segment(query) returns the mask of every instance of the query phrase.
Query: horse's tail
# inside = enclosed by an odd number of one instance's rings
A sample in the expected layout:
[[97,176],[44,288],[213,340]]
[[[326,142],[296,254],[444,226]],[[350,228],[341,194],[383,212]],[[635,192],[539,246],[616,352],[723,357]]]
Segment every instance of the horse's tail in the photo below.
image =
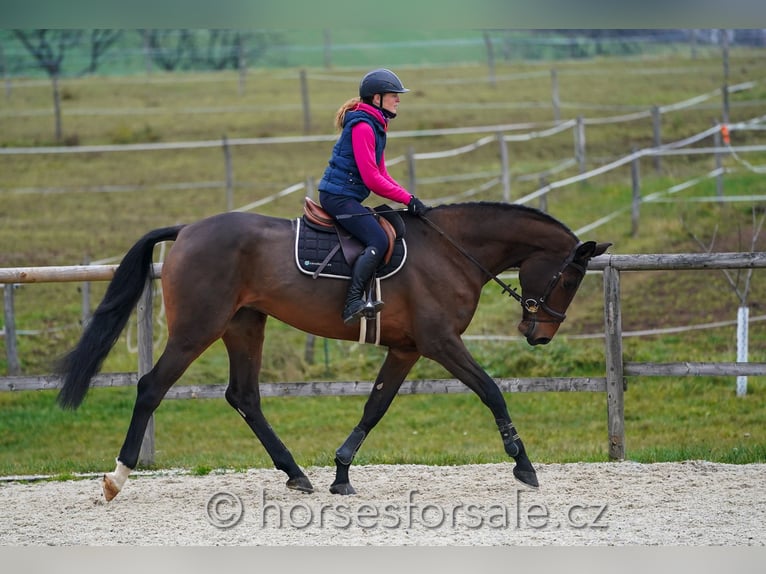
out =
[[82,402],[89,388],[91,379],[100,369],[106,357],[117,341],[141,295],[151,272],[153,251],[154,246],[161,241],[175,240],[183,225],[153,230],[141,238],[126,254],[117,268],[104,297],[88,323],[78,344],[67,354],[57,361],[54,369],[55,373],[64,380],[57,399],[62,408],[76,409]]

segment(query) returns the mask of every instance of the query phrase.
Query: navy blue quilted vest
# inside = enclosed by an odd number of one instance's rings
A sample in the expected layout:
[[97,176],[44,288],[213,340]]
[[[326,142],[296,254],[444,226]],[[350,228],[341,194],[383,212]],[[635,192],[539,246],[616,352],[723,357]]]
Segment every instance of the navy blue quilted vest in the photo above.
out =
[[364,185],[353,155],[351,130],[354,125],[361,121],[368,123],[373,129],[376,141],[376,163],[380,165],[386,143],[386,134],[385,127],[375,118],[363,111],[348,111],[345,117],[343,130],[335,145],[327,168],[318,186],[318,190],[336,194],[353,197],[361,202],[369,196],[370,190]]

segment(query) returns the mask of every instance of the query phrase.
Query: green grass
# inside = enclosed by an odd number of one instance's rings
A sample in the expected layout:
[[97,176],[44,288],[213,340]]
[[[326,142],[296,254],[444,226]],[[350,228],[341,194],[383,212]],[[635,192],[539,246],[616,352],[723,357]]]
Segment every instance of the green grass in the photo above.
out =
[[[766,403],[764,382],[751,379],[748,397],[735,397],[733,379],[643,379],[629,381],[625,412],[628,459],[647,462],[699,459],[729,463],[764,462],[766,454],[763,414]],[[0,394],[0,437],[0,474],[100,472],[111,468],[127,427],[134,393],[133,389],[94,389],[79,412],[64,412],[54,406],[52,391]],[[490,414],[474,394],[398,396],[389,413],[367,439],[356,460],[357,464],[428,464],[443,465],[507,461]],[[165,401],[156,414],[156,468],[186,468],[201,476],[217,468],[243,469],[273,465],[242,419],[221,399]],[[602,393],[515,393],[506,395],[511,414],[535,462],[607,461],[606,400]],[[332,465],[334,453],[359,419],[365,397],[325,397],[264,399],[264,413],[302,466]]]
[[[142,233],[152,228],[195,220],[225,209],[223,189],[161,190],[159,184],[224,180],[221,149],[149,153],[140,152],[79,155],[0,156],[0,266],[70,265],[122,255]],[[185,140],[302,134],[297,70],[252,72],[247,94],[239,96],[235,74],[167,76],[175,82],[115,78],[65,80],[64,122],[66,135],[82,144]],[[734,377],[631,378],[626,399],[626,446],[628,458],[645,462],[694,458],[739,463],[766,460],[764,381],[751,376],[748,397],[734,397]],[[52,392],[0,393],[0,474],[68,474],[110,469],[122,443],[134,400],[134,389],[94,389],[79,412],[59,411]],[[473,394],[449,396],[401,396],[365,443],[356,462],[453,464],[506,460],[489,412]],[[550,109],[524,107],[523,102],[549,101],[549,79],[546,75],[489,86],[482,65],[403,70],[402,77],[412,88],[391,131],[550,120]],[[563,101],[638,106],[673,103],[718,88],[721,62],[714,58],[693,61],[674,56],[655,60],[608,60],[557,63]],[[164,401],[157,414],[157,467],[183,467],[201,475],[218,468],[271,467],[271,462],[240,418],[221,400]],[[587,276],[557,338],[546,348],[530,348],[522,342],[467,342],[478,361],[495,377],[604,376],[603,341],[575,339],[576,334],[603,332],[603,281],[596,274]],[[748,250],[752,205],[680,203],[642,205],[639,234],[632,237],[628,213],[582,238],[614,242],[613,253],[698,252],[681,221],[718,251]],[[606,399],[602,393],[522,393],[507,396],[511,413],[535,461],[607,460]],[[623,273],[622,282],[624,331],[736,319],[737,300],[720,271]],[[45,331],[18,337],[23,373],[48,374],[51,361],[73,345],[80,333],[80,284],[29,284],[15,290],[16,329]],[[385,351],[348,342],[317,340],[314,362],[304,360],[306,336],[275,321],[269,322],[261,380],[373,380]],[[365,397],[265,399],[264,408],[269,420],[302,465],[327,465],[360,416]],[[322,172],[331,143],[234,147],[235,205],[243,205]],[[626,361],[731,361],[736,355],[734,326],[696,332],[624,339]],[[554,192],[548,210],[575,229],[626,205],[631,194],[628,169]],[[53,121],[46,114],[16,117],[12,113],[50,108],[50,93],[45,84],[18,88],[4,103],[0,146],[50,145]],[[651,143],[650,121],[588,127],[589,165]],[[571,132],[508,147],[515,175],[542,170],[572,155]],[[478,312],[467,334],[516,335],[517,306],[492,283],[484,290]],[[657,192],[712,169],[711,158],[664,158],[662,174],[655,174],[650,161],[642,162],[642,194]],[[497,146],[486,146],[466,157],[418,163],[418,178],[499,169]],[[330,134],[333,112],[354,84],[311,80],[312,133]],[[219,342],[194,363],[178,384],[223,383],[227,375],[227,358]],[[704,108],[671,114],[663,124],[664,142],[706,129],[718,109]],[[390,139],[387,157],[395,157],[414,145],[417,152],[448,149],[476,141],[474,135]],[[730,156],[725,183],[726,195],[763,194],[764,176],[747,172]],[[759,51],[732,51],[731,83],[762,78],[766,62]],[[107,360],[103,371],[135,371],[135,330],[126,331]],[[750,93],[734,95],[733,121],[762,115],[766,89],[761,85]],[[766,362],[766,325],[762,321],[750,327],[750,360]],[[750,295],[751,315],[762,314],[766,301],[764,271],[755,271]],[[292,196],[264,206],[263,213],[290,218],[300,211],[300,197]],[[498,75],[548,71],[551,62],[500,62]],[[469,184],[420,185],[417,195],[429,199],[463,191]],[[449,378],[440,365],[421,359],[409,378]],[[79,110],[139,108],[139,114],[87,116]],[[712,179],[677,195],[685,197],[716,194]],[[92,187],[117,184],[145,186],[138,191],[94,193]],[[236,113],[195,114],[187,110],[210,105],[240,108]],[[513,198],[534,190],[539,182],[513,182]],[[738,132],[737,143],[759,143],[757,133]],[[105,283],[92,284],[94,306],[103,294]],[[406,182],[406,168],[401,164],[390,168],[395,177]],[[6,370],[4,340],[0,339],[0,373]],[[359,70],[337,69],[334,75],[356,78]],[[163,333],[158,297],[156,333]],[[765,163],[757,154],[747,156],[755,164]],[[596,113],[571,107],[567,113]],[[755,248],[766,252],[766,237]],[[293,106],[275,112],[275,103]],[[48,194],[27,188],[49,188]]]

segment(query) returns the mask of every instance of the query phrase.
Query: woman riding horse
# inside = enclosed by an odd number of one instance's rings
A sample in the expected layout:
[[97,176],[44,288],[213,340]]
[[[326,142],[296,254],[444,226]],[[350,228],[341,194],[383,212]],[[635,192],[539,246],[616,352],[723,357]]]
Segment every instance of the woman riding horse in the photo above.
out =
[[[346,216],[337,220],[339,224],[364,245],[364,250],[353,265],[351,280],[342,314],[344,324],[356,323],[363,314],[365,304],[362,299],[363,292],[383,258],[388,242],[386,235],[376,220],[362,204],[371,191],[380,196],[407,205],[409,213],[422,214],[427,210],[426,206],[391,177],[386,168],[384,154],[388,121],[396,117],[401,94],[409,91],[391,70],[377,69],[366,74],[360,82],[359,97],[350,99],[341,106],[336,115],[336,127],[341,133],[333,149],[329,164],[318,187],[321,206],[333,217]],[[383,307],[383,301],[375,301],[370,303],[376,313]]]

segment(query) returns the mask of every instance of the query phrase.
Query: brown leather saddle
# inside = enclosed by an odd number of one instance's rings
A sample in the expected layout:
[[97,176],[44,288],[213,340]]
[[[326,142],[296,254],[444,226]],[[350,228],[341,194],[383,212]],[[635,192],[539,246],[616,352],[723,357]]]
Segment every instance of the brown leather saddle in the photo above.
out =
[[[304,203],[304,214],[298,221],[296,236],[296,264],[302,272],[310,274],[315,278],[319,276],[347,278],[351,276],[351,269],[356,259],[363,250],[365,246],[336,223],[335,219],[318,204],[307,197]],[[406,244],[404,240],[404,224],[400,216],[388,206],[383,205],[370,210],[372,215],[381,226],[389,240],[389,244],[380,267],[376,270],[378,278],[382,279],[392,275],[401,268],[406,258]]]

